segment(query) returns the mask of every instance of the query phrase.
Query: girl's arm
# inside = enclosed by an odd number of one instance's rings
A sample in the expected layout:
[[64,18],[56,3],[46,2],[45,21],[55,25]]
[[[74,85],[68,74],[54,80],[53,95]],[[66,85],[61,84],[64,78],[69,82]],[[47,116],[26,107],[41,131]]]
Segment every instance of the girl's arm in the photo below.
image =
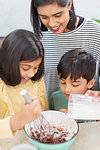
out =
[[21,111],[17,114],[13,116],[3,119],[0,120],[0,138],[9,137],[10,137],[14,136],[17,130],[23,128],[24,125],[32,121],[41,115],[41,109],[39,101],[36,99],[32,102],[33,103],[27,104],[24,102],[23,102]]
[[43,111],[46,110],[50,109],[48,107],[48,102],[46,92],[45,84],[43,78],[42,78],[40,82],[40,86],[39,84],[41,90],[40,91],[40,95],[41,95],[39,99],[40,101],[41,107]]
[[34,120],[40,116],[41,114],[41,109],[39,101],[36,99],[34,100],[33,101],[33,102],[29,104],[27,104],[24,102],[23,102],[21,111],[16,115],[12,116],[10,120],[10,126],[13,132],[14,132],[19,129],[23,128],[24,125]]

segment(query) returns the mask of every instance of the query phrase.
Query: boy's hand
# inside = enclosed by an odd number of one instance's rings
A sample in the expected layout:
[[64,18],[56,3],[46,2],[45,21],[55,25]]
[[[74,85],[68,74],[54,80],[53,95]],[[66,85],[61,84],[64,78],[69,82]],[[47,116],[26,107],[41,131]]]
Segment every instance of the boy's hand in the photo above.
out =
[[64,112],[66,115],[68,113],[68,109],[61,108],[60,110],[59,108],[59,111]]

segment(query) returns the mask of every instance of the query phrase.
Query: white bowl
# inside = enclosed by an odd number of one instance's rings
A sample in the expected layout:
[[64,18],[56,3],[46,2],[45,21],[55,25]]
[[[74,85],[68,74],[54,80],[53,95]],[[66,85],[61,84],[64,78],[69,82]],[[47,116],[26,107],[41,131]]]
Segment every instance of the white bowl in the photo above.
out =
[[[69,149],[71,146],[76,137],[76,136],[78,133],[79,127],[77,123],[74,119],[66,117],[68,116],[66,115],[62,112],[58,111],[54,111],[48,110],[50,111],[44,111],[42,112],[43,116],[47,119],[51,126],[55,126],[59,128],[59,127],[64,128],[66,128],[66,126],[70,134],[71,133],[73,133],[74,131],[75,135],[73,137],[72,134],[70,136],[69,140],[63,143],[62,143],[53,144],[43,143],[32,138],[31,137],[30,124],[26,124],[24,129],[27,136],[27,137],[32,144],[36,146],[39,150],[69,150]],[[33,129],[34,127],[34,121],[32,122],[33,124]]]

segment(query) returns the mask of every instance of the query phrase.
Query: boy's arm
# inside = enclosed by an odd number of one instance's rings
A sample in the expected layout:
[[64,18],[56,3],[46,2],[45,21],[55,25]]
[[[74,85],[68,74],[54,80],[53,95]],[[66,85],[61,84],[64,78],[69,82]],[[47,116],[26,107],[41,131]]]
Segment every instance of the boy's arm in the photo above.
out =
[[66,115],[68,113],[68,109],[61,108],[60,110],[59,108],[59,111],[64,112]]

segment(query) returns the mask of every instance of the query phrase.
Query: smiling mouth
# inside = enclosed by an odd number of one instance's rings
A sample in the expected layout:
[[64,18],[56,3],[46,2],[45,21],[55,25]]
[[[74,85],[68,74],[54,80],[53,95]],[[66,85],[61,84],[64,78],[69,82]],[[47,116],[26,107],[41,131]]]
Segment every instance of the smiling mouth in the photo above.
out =
[[56,32],[60,29],[60,25],[55,27],[54,28],[50,27],[51,30],[55,32]]
[[28,78],[22,78],[23,81],[28,81],[30,79]]

